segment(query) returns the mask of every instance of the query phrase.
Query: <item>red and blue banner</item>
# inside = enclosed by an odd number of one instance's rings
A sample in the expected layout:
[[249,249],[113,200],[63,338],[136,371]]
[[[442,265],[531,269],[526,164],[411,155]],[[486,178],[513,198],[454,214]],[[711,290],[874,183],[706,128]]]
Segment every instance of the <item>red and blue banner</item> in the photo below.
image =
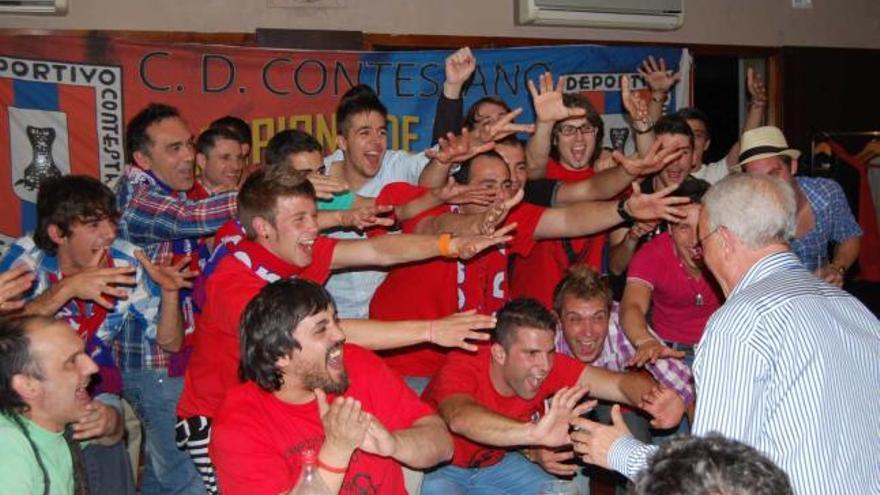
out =
[[[177,106],[196,134],[215,118],[235,114],[250,123],[254,132],[253,159],[256,163],[267,142],[279,130],[298,127],[315,135],[329,153],[335,149],[336,124],[334,112],[340,96],[356,83],[372,85],[389,109],[389,147],[417,151],[429,147],[436,104],[442,89],[446,51],[364,52],[306,51],[179,43],[169,44],[138,42],[102,37],[34,36],[0,36],[0,206],[0,242],[5,243],[34,228],[36,188],[42,178],[59,174],[76,173],[94,175],[112,186],[124,165],[124,123],[148,103],[155,101]],[[635,90],[644,90],[645,84],[635,70],[648,55],[665,59],[669,68],[688,77],[690,65],[687,51],[676,47],[568,46],[474,50],[478,67],[464,94],[465,106],[486,95],[500,96],[513,107],[523,107],[522,123],[533,119],[527,81],[536,80],[546,70],[564,78],[565,92],[585,92],[606,120],[606,146],[631,150],[632,136],[621,114],[620,79],[632,75]],[[669,102],[674,108],[687,104],[689,85],[684,79]]]

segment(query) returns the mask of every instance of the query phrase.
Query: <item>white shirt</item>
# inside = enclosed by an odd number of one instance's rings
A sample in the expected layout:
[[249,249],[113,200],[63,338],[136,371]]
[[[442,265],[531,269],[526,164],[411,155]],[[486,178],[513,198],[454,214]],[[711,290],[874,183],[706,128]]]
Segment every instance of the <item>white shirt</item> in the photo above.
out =
[[[788,473],[796,494],[880,494],[880,321],[853,296],[814,277],[790,251],[767,256],[754,265],[732,291],[726,303],[711,317],[698,348],[693,370],[697,396],[694,435],[701,435],[714,431],[757,448]],[[613,468],[632,478],[645,464],[656,448],[625,437],[613,443],[607,458]]]
[[[376,289],[384,280],[387,272],[356,269],[333,273],[324,286],[334,298],[339,318],[369,319],[369,303]],[[393,182],[406,182],[417,185],[420,175],[430,160],[422,153],[414,154],[398,150],[387,150],[377,173],[355,193],[360,196],[372,198],[377,197],[384,186]],[[324,158],[325,173],[329,175],[333,164],[344,160],[342,149],[337,149],[334,153]],[[354,231],[330,232],[329,237],[343,239],[364,239],[364,235]]]
[[697,171],[690,174],[709,183],[714,184],[730,174],[727,164],[726,157],[724,157],[720,160],[709,164],[705,164]]

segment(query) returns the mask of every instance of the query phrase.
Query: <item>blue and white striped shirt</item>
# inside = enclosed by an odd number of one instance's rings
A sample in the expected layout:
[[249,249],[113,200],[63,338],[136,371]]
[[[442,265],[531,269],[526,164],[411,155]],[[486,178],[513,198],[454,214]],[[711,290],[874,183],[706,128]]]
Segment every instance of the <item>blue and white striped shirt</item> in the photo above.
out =
[[[769,255],[754,265],[732,291],[726,303],[711,317],[699,346],[693,370],[697,388],[696,417],[692,433],[699,435],[714,431],[756,447],[788,473],[796,494],[880,494],[880,321],[854,297],[812,276],[791,251]],[[655,449],[627,437],[614,442],[607,457],[613,468],[633,478]]]

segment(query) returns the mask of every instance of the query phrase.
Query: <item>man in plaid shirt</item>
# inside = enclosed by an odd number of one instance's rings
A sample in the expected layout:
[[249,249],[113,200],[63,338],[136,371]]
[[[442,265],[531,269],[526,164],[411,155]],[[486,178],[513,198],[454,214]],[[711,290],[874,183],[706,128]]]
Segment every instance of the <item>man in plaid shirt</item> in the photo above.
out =
[[[211,235],[237,213],[235,191],[222,192],[209,197],[199,188],[194,188],[194,167],[195,153],[193,135],[175,107],[153,103],[142,110],[127,125],[126,142],[130,163],[117,184],[117,202],[122,213],[118,226],[120,237],[142,248],[153,261],[159,264],[174,263],[188,256],[193,270],[197,270],[208,251],[199,238]],[[204,493],[202,482],[187,454],[175,447],[175,409],[182,387],[182,374],[188,353],[185,347],[180,353],[166,353],[137,327],[123,330],[115,343],[123,380],[123,394],[133,405],[145,424],[148,461],[145,469],[141,492],[145,495],[163,493]],[[181,291],[181,308],[187,333],[192,331],[192,305],[189,291]]]

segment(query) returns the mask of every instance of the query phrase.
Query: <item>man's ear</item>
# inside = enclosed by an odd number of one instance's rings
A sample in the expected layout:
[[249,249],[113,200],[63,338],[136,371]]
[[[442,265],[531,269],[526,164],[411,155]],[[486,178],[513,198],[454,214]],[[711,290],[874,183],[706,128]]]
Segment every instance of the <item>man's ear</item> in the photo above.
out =
[[55,224],[49,224],[47,227],[47,233],[50,239],[53,243],[57,245],[61,245],[66,240],[66,236],[62,232],[60,228]]
[[799,166],[798,160],[792,158],[790,168],[790,174],[793,178],[796,174],[798,169],[798,164]]
[[149,155],[139,150],[133,151],[132,158],[136,165],[145,170],[151,170],[151,161]]
[[703,151],[705,152],[706,151],[709,149],[711,143],[711,139],[707,139],[705,142]]
[[198,152],[200,153],[196,153],[196,162],[198,169],[204,171],[207,161],[207,156],[202,153]]
[[493,360],[499,364],[503,365],[506,360],[507,352],[501,344],[497,342],[492,342],[490,350]]
[[251,225],[257,236],[257,238],[268,238],[271,232],[272,228],[271,224],[264,218],[259,216],[255,216],[252,221],[252,225]]
[[347,141],[345,137],[341,134],[337,134],[336,139],[337,148],[342,150],[344,153],[347,152]]
[[12,378],[11,383],[12,389],[26,402],[32,402],[39,395],[40,389],[40,381],[34,378],[23,374],[15,374]]
[[724,256],[726,259],[732,253],[732,249],[738,241],[728,229],[721,225],[718,229],[718,235],[721,249]]

